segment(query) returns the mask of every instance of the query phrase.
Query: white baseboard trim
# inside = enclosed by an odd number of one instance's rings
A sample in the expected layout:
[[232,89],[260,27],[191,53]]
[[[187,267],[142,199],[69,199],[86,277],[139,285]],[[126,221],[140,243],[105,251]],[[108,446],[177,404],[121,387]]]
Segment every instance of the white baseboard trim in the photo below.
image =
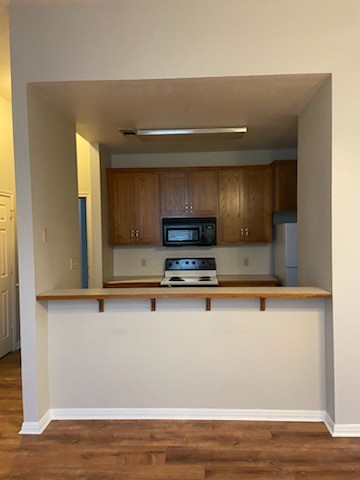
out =
[[330,433],[334,437],[360,437],[360,424],[335,424],[332,418],[331,418],[326,411],[324,422]]
[[19,433],[25,435],[40,435],[46,428],[48,426],[52,419],[51,411],[49,409],[40,420],[39,422],[24,422],[22,423],[22,427]]
[[324,423],[328,430],[331,435],[334,436],[334,429],[335,425],[333,420],[330,416],[326,410],[325,412]]
[[61,409],[51,409],[51,416],[53,420],[95,420],[140,419],[154,419],[179,420],[183,419],[194,420],[242,420],[265,421],[291,421],[314,422],[324,422],[325,412],[321,410],[293,410],[247,409],[182,409],[172,408],[166,409],[158,408],[93,408],[63,408]]
[[40,435],[46,428],[52,420],[141,420],[146,419],[169,420],[236,420],[259,421],[278,421],[301,422],[324,422],[332,437],[360,437],[360,424],[335,424],[333,420],[327,412],[320,410],[283,410],[261,409],[218,409],[144,408],[62,408],[60,409],[52,409],[46,412],[39,422],[23,422],[20,434],[27,435]]

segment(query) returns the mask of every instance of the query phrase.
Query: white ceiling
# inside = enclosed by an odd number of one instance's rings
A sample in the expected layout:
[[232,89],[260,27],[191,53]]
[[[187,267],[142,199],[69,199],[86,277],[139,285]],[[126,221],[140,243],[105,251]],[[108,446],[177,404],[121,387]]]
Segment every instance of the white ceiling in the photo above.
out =
[[[65,82],[37,83],[32,85],[57,108],[76,122],[76,131],[91,143],[100,143],[106,145],[112,153],[129,153],[269,149],[292,148],[297,146],[297,120],[299,114],[327,77],[325,73],[324,74],[292,75],[179,79],[73,82]],[[216,136],[176,138],[155,138],[143,140],[139,138],[126,138],[119,133],[118,129],[159,128],[189,128],[222,127],[226,126],[248,126],[248,132],[241,138],[236,137]]]

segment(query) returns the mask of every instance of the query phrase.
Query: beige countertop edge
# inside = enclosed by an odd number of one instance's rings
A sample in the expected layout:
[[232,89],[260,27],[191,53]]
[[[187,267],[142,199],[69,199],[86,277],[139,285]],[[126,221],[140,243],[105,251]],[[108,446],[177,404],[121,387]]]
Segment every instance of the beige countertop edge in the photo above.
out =
[[[105,281],[104,283],[109,285],[113,284],[126,283],[144,283],[159,282],[163,279],[163,275],[156,275],[150,276],[122,276],[114,277],[113,279]],[[224,281],[229,280],[243,280],[245,281],[250,280],[259,281],[257,280],[272,281],[277,280],[276,277],[269,274],[218,274],[217,276],[219,279]]]
[[215,287],[160,287],[158,288],[140,288],[136,289],[130,288],[116,288],[108,289],[104,288],[96,289],[56,289],[44,292],[36,296],[37,300],[41,301],[52,300],[67,300],[94,299],[98,300],[130,298],[147,298],[151,299],[164,298],[266,298],[280,299],[303,298],[329,298],[333,295],[329,291],[314,287],[223,287],[219,288]]
[[120,276],[108,281],[105,281],[104,284],[109,284],[128,283],[144,283],[159,282],[165,277],[160,275],[158,276]]

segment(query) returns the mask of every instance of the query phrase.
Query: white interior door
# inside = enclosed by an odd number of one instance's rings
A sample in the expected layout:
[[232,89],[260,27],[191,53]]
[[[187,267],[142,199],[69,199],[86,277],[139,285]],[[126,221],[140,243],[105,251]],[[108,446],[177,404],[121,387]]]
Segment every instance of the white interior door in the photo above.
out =
[[13,350],[14,309],[14,238],[13,215],[11,203],[11,197],[0,193],[0,358]]

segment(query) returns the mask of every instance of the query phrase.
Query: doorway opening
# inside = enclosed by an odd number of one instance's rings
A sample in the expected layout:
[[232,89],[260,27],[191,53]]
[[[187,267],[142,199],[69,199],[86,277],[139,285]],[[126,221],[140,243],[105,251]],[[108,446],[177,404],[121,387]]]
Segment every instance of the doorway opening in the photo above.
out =
[[79,216],[80,238],[80,247],[81,279],[81,288],[89,288],[89,284],[88,253],[88,249],[87,226],[87,212],[86,197],[79,197],[78,200]]
[[15,236],[13,194],[1,191],[0,194],[0,359],[17,348],[16,303],[16,293],[15,278],[16,274],[15,253]]

